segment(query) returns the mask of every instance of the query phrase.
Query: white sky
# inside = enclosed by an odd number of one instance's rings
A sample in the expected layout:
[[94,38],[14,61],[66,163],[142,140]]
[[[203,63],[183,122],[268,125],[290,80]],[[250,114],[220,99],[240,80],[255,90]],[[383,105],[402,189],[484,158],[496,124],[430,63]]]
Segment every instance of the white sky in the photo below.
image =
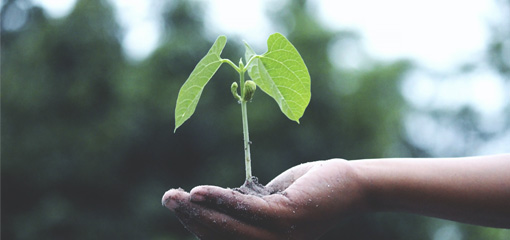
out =
[[492,13],[492,0],[383,0],[385,1],[363,0],[352,1],[348,0],[316,0],[325,22],[329,22],[332,27],[343,27],[361,29],[364,42],[370,53],[381,57],[409,57],[416,58],[427,66],[435,68],[442,68],[483,50],[488,37],[487,27],[488,19]]

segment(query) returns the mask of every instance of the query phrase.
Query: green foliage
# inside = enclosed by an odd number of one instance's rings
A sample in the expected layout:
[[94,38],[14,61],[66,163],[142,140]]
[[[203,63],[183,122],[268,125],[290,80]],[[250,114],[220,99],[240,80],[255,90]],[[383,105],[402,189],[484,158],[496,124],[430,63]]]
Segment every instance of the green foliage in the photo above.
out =
[[243,100],[247,102],[251,101],[256,90],[256,85],[253,81],[249,80],[247,80],[244,85],[244,96]]
[[[176,105],[175,116],[175,130],[191,117],[194,112],[204,88],[208,81],[212,78],[223,62],[229,63],[239,74],[241,90],[241,95],[237,94],[238,84],[234,82],[231,86],[231,92],[235,99],[241,104],[243,129],[246,173],[246,181],[251,181],[251,156],[246,103],[251,100],[256,89],[256,82],[260,84],[262,89],[268,94],[275,99],[283,113],[291,119],[299,122],[310,100],[310,76],[302,58],[292,44],[282,34],[276,33],[270,36],[268,40],[268,51],[263,55],[256,55],[246,42],[246,53],[245,53],[247,64],[246,67],[241,58],[238,67],[230,60],[221,58],[220,55],[226,43],[226,37],[220,35],[206,56],[199,62],[185,83],[180,89]],[[247,69],[254,80],[245,81],[244,76]]]
[[297,50],[283,35],[276,33],[270,36],[267,42],[268,47],[268,51],[261,56],[257,56],[248,44],[245,42],[246,50],[245,58],[247,62],[254,57],[256,58],[252,60],[252,64],[248,66],[248,73],[253,80],[259,87],[276,101],[282,111],[288,118],[297,122],[303,116],[304,112],[310,101],[311,96],[310,87],[310,76],[307,68],[303,60]]
[[175,127],[174,131],[188,119],[189,119],[194,112],[199,100],[204,87],[213,76],[222,64],[220,55],[227,41],[226,36],[219,36],[207,54],[202,58],[193,71],[180,90],[177,100],[175,114]]
[[[275,33],[268,38],[268,51],[262,55],[257,55],[246,42],[246,52],[245,56],[247,64],[246,68],[253,80],[260,88],[274,99],[280,107],[281,111],[290,119],[298,123],[310,101],[311,94],[310,89],[310,76],[303,60],[294,46],[281,34]],[[193,71],[180,90],[176,104],[175,117],[175,130],[191,117],[195,110],[203,90],[208,81],[212,78],[223,62],[229,62],[240,74],[244,74],[245,68],[241,61],[238,68],[229,61],[223,60],[220,55],[227,41],[225,36],[219,36],[205,57],[198,63]]]
[[237,91],[238,87],[238,86],[237,82],[233,82],[231,85],[231,92],[235,100],[237,100],[239,102],[241,101],[241,97],[239,95]]

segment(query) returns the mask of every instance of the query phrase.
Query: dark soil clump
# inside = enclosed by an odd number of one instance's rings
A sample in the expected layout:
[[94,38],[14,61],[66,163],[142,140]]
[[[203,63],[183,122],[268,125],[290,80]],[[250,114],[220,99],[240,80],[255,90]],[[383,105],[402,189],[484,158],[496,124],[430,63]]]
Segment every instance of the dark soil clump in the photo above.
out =
[[268,188],[258,182],[258,178],[252,175],[251,179],[247,180],[243,185],[238,188],[235,188],[234,190],[244,194],[259,196],[260,197],[272,194],[273,192]]

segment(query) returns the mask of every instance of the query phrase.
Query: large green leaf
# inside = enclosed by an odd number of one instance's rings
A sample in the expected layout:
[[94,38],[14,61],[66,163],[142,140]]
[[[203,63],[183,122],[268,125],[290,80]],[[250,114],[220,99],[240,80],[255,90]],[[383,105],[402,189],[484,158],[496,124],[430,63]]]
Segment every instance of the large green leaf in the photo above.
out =
[[307,68],[302,58],[294,46],[281,34],[275,33],[270,36],[267,42],[268,46],[268,51],[264,54],[258,57],[249,45],[245,43],[246,49],[246,61],[253,57],[255,57],[248,67],[248,72],[253,81],[265,92],[275,100],[284,114],[290,119],[298,123],[310,101],[311,95],[310,84],[310,76]]
[[225,36],[219,36],[209,51],[199,62],[181,88],[177,100],[175,114],[175,127],[174,132],[188,119],[191,117],[195,110],[204,87],[220,67],[222,63],[220,55],[226,43],[227,39]]

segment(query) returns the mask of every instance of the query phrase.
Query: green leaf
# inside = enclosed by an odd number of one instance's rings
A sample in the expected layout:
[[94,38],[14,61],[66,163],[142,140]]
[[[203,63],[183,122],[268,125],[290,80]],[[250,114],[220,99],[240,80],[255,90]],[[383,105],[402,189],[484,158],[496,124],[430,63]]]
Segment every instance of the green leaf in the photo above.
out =
[[225,36],[219,36],[207,54],[201,59],[179,91],[176,105],[175,116],[175,127],[174,132],[188,119],[191,117],[195,110],[204,87],[220,67],[222,63],[220,55],[226,43],[227,39]]
[[246,50],[245,53],[245,57],[246,63],[248,63],[250,59],[254,56],[256,56],[256,54],[248,44],[247,42],[244,42]]
[[256,55],[249,45],[245,43],[246,49],[245,57],[247,62],[252,57],[256,57],[248,67],[248,72],[253,81],[265,92],[275,100],[284,114],[290,119],[298,123],[310,101],[311,95],[310,84],[310,76],[307,68],[302,58],[294,46],[280,33],[275,33],[270,36],[267,42],[268,46],[268,51],[264,54],[260,56]]

